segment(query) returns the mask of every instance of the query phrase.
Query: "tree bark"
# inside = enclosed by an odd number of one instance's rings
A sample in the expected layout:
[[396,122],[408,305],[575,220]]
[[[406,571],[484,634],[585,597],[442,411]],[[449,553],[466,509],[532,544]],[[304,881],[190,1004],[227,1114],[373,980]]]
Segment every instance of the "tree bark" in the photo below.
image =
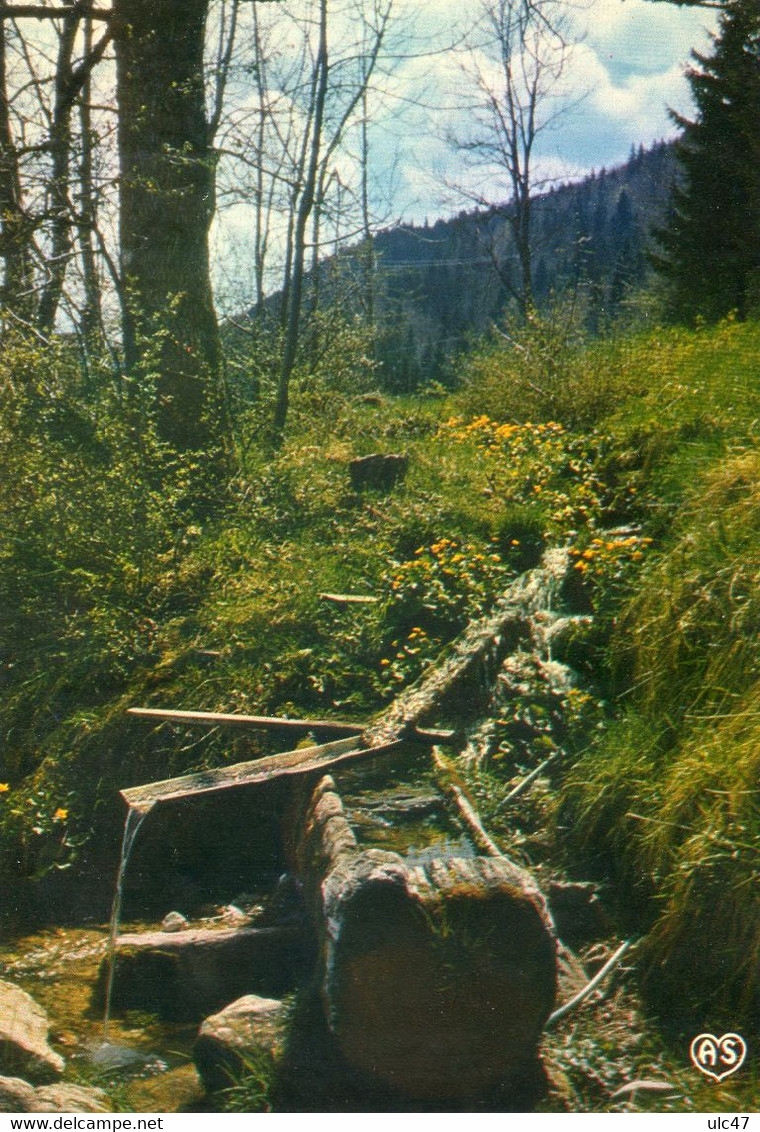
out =
[[[97,202],[94,183],[93,164],[93,134],[91,104],[91,82],[89,74],[83,86],[79,102],[79,115],[81,138],[81,152],[79,175],[78,238],[81,259],[85,301],[81,319],[81,333],[87,347],[92,347],[100,340],[102,324],[102,300],[95,245],[95,234],[97,227]],[[85,58],[92,52],[92,21],[88,16],[84,22],[84,42]]]
[[12,131],[6,71],[7,37],[7,25],[5,19],[0,19],[0,251],[4,264],[0,301],[3,307],[28,320],[33,308],[32,281],[32,265],[30,243],[33,226],[23,210],[18,153]]
[[72,138],[71,133],[72,99],[70,95],[73,77],[72,57],[80,18],[78,12],[65,16],[60,34],[55,76],[55,100],[50,138],[52,165],[49,190],[51,219],[50,254],[47,269],[47,278],[41,294],[37,319],[38,329],[44,334],[49,334],[53,329],[63,289],[68,262],[72,249],[72,211],[69,191]]
[[217,390],[220,348],[209,270],[208,234],[215,207],[215,161],[205,109],[203,73],[204,39],[208,0],[114,0],[114,14],[119,120],[121,266],[129,301],[124,330],[125,362],[132,371],[143,361],[155,367],[159,436],[182,450],[204,449],[212,440],[220,411]]
[[414,866],[395,853],[375,848],[361,851],[330,776],[315,784],[295,786],[285,830],[290,833],[289,857],[315,927],[319,946],[318,977],[326,1021],[348,1064],[412,1097],[473,1098],[501,1085],[514,1087],[532,1072],[539,1035],[553,1007],[557,980],[556,944],[545,902],[531,875],[503,857],[446,858]]

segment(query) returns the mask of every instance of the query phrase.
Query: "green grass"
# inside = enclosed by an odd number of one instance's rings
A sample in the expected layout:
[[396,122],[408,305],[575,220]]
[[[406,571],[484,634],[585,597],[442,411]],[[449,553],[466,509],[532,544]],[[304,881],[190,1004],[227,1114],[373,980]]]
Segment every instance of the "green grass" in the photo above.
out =
[[[465,384],[452,398],[357,396],[323,382],[295,394],[288,440],[276,459],[264,453],[241,420],[237,472],[225,491],[209,500],[202,467],[164,449],[148,428],[132,434],[106,377],[85,388],[72,358],[27,347],[7,351],[0,365],[0,496],[5,522],[0,538],[3,676],[0,727],[5,749],[0,797],[0,856],[13,875],[38,875],[111,852],[120,818],[117,790],[127,785],[243,758],[242,746],[209,734],[200,743],[167,730],[150,734],[124,716],[130,704],[364,718],[379,709],[551,542],[573,540],[578,557],[577,589],[599,622],[594,675],[607,701],[610,727],[575,739],[586,750],[561,787],[557,819],[573,861],[607,871],[647,932],[645,973],[658,999],[737,1027],[750,1017],[758,998],[758,766],[760,703],[760,459],[758,455],[760,324],[729,322],[695,331],[656,329],[586,346],[567,328],[535,323],[515,346],[495,339],[460,367]],[[408,477],[389,493],[351,491],[346,465],[351,457],[377,450],[407,453]],[[633,522],[651,542],[604,541],[604,528]],[[378,596],[374,605],[340,607],[319,597],[325,591]]]
[[617,674],[618,720],[609,737],[580,759],[566,781],[563,815],[571,854],[605,866],[622,885],[623,898],[638,897],[650,928],[643,952],[644,976],[656,1002],[672,1016],[700,1017],[707,1023],[756,1028],[760,988],[760,810],[757,793],[760,741],[760,459],[755,447],[760,341],[757,324],[729,324],[692,334],[674,330],[643,344],[641,373],[648,379],[641,397],[624,405],[611,424],[623,443],[638,443],[650,530],[656,532],[660,550],[646,563],[617,616],[617,626],[608,650]]

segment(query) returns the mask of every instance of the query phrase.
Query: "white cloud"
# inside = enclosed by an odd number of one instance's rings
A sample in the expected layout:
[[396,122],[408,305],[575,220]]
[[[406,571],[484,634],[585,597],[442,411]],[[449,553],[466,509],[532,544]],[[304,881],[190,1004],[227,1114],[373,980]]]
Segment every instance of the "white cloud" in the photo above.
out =
[[[537,155],[537,177],[577,178],[594,169],[624,161],[632,145],[648,145],[675,132],[667,107],[690,113],[690,91],[683,73],[692,48],[704,48],[707,27],[716,24],[712,14],[651,0],[583,0],[577,18],[586,31],[576,49],[567,77],[568,108],[555,129],[544,134]],[[409,20],[408,36],[393,76],[381,83],[387,95],[375,103],[377,116],[372,132],[377,182],[398,183],[399,188],[389,212],[406,219],[423,220],[469,207],[467,196],[457,196],[450,186],[463,182],[470,190],[470,205],[479,197],[499,201],[507,196],[504,174],[496,170],[465,171],[462,156],[446,144],[446,132],[465,132],[473,117],[465,109],[467,93],[459,55],[446,50],[464,30],[474,29],[479,0],[396,0],[396,11],[403,21]],[[228,226],[240,234],[243,218],[234,214]],[[272,19],[278,24],[275,4]]]
[[671,4],[646,0],[596,0],[588,12],[586,40],[606,63],[608,69],[623,72],[661,73],[669,69],[675,61],[686,61],[693,46],[705,42],[705,28],[715,25],[714,15],[704,10],[678,8]]

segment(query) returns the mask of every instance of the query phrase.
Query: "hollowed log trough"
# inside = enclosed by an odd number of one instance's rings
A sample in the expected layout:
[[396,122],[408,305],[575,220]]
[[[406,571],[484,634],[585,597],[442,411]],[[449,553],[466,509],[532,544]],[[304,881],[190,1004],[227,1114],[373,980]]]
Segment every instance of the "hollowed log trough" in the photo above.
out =
[[410,1096],[445,1098],[482,1096],[497,1086],[515,1086],[534,1069],[538,1039],[553,1006],[556,989],[556,942],[545,902],[530,875],[502,857],[451,858],[412,866],[396,853],[375,849],[360,850],[331,776],[294,790],[288,827],[292,832],[290,859],[319,939],[318,979],[327,1024],[348,1064]]
[[130,806],[160,805],[197,794],[258,785],[277,779],[289,784],[284,826],[290,865],[299,881],[318,942],[317,978],[327,1024],[348,1065],[414,1098],[480,1098],[495,1087],[516,1085],[534,1069],[538,1039],[553,1007],[557,978],[557,945],[549,912],[532,875],[501,856],[437,859],[423,866],[407,864],[399,854],[377,849],[360,849],[329,771],[336,765],[391,757],[410,740],[435,745],[443,733],[421,731],[446,701],[451,712],[455,695],[470,709],[477,700],[478,672],[524,630],[524,609],[508,594],[487,618],[469,626],[436,667],[405,692],[360,735],[227,768],[121,791]]

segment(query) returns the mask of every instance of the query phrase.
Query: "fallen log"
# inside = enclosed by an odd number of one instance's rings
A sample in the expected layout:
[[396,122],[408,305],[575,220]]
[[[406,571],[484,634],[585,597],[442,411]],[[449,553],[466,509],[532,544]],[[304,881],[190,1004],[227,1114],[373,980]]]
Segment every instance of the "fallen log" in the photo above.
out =
[[122,790],[121,795],[130,807],[143,806],[233,787],[254,785],[285,775],[300,776],[327,769],[338,762],[394,752],[406,741],[434,744],[453,740],[455,732],[430,729],[423,726],[479,665],[499,650],[507,633],[517,636],[525,618],[518,601],[509,593],[497,603],[490,616],[471,624],[447,650],[433,669],[400,695],[377,719],[361,731],[351,724],[331,724],[327,721],[297,721],[226,714],[139,708],[127,709],[135,717],[211,725],[262,727],[269,725],[288,730],[297,729],[316,730],[326,727],[351,728],[346,738],[312,748],[300,749],[216,769]]
[[315,786],[294,791],[287,827],[292,831],[289,855],[319,940],[318,978],[326,1021],[348,1064],[412,1097],[460,1098],[481,1096],[498,1085],[516,1084],[534,1063],[538,1038],[553,1006],[556,989],[556,945],[544,900],[531,876],[502,857],[436,860],[410,868],[398,854],[376,849],[360,850],[331,777],[323,777]]
[[524,629],[525,614],[515,596],[510,591],[496,604],[490,615],[469,625],[459,637],[444,651],[434,667],[415,683],[401,693],[393,702],[364,732],[364,740],[369,745],[383,745],[395,738],[410,736],[440,710],[442,704],[450,700],[466,681],[478,673],[479,666],[485,666],[496,660],[507,643],[512,644]]

